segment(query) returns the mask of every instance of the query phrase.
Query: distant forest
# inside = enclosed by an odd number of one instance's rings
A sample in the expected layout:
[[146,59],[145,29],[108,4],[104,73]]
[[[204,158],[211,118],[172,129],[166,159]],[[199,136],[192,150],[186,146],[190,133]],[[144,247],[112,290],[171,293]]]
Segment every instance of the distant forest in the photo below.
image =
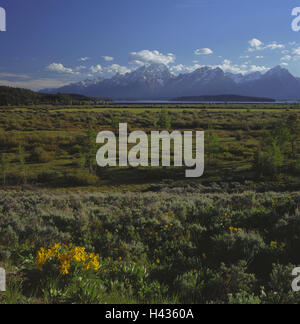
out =
[[98,103],[102,101],[109,101],[109,99],[104,99],[82,96],[84,95],[72,94],[60,94],[62,93],[54,94],[48,94],[38,93],[27,89],[8,87],[4,86],[0,86],[0,106],[7,106],[11,105],[15,106],[24,105],[28,105],[35,104],[33,105],[44,104],[53,104],[74,105],[92,103]]
[[275,99],[258,97],[245,96],[233,95],[213,95],[207,96],[209,95],[204,95],[202,96],[196,96],[180,97],[172,99],[174,101],[193,101],[214,102],[264,102],[273,102],[277,101]]

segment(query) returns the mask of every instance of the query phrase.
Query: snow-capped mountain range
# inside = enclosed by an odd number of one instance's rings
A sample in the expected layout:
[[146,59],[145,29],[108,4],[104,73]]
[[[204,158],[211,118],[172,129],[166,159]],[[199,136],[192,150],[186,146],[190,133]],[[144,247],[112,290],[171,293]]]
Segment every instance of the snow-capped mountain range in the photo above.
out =
[[186,73],[176,76],[170,72],[167,66],[163,64],[152,64],[143,66],[132,72],[123,75],[117,74],[109,79],[103,79],[99,78],[92,80],[87,80],[76,83],[57,89],[45,89],[40,92],[53,93],[74,93],[96,97],[108,97],[118,99],[163,99],[184,96],[219,95],[231,94],[247,96],[264,97],[285,100],[300,100],[300,79],[293,76],[287,69],[277,66],[265,73],[256,72],[244,75],[242,74],[225,73],[221,68],[203,67],[198,69],[190,73]]

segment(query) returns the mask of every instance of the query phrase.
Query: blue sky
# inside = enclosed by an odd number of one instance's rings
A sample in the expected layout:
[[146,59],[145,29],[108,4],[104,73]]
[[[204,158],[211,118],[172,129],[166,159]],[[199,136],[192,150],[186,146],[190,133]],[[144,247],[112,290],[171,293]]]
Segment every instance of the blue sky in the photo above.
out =
[[0,6],[6,10],[7,24],[7,32],[0,32],[0,84],[19,86],[35,89],[58,86],[87,78],[108,77],[118,72],[123,73],[133,70],[144,64],[158,62],[167,64],[173,73],[181,73],[191,71],[204,65],[218,66],[229,72],[246,73],[257,71],[265,72],[269,68],[281,64],[286,67],[295,75],[300,77],[300,32],[292,31],[291,24],[294,18],[291,14],[294,7],[300,7],[300,0],[131,0],[0,0]]

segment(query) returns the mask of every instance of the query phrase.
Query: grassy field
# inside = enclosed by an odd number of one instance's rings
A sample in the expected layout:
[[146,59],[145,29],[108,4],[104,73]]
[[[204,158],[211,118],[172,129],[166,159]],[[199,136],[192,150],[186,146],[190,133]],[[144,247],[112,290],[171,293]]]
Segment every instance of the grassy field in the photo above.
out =
[[[120,168],[95,170],[94,175],[90,173],[84,162],[87,137],[87,129],[92,129],[95,134],[103,130],[113,130],[117,132],[116,125],[120,122],[128,123],[130,131],[137,130],[143,130],[150,134],[151,130],[164,129],[163,125],[158,125],[163,110],[168,109],[170,124],[169,128],[182,131],[187,130],[204,130],[206,134],[206,171],[203,177],[192,182],[201,183],[207,181],[258,181],[257,176],[253,171],[253,162],[255,154],[265,133],[272,130],[275,125],[287,122],[289,117],[295,120],[300,114],[297,105],[293,106],[289,104],[276,106],[272,105],[247,105],[241,110],[241,104],[234,104],[234,109],[228,105],[194,105],[190,108],[184,108],[176,109],[177,104],[163,108],[159,105],[151,105],[144,107],[137,105],[111,107],[91,106],[77,108],[60,106],[56,107],[36,107],[32,108],[10,107],[0,109],[0,137],[1,151],[9,161],[4,185],[14,186],[23,184],[25,175],[27,184],[55,187],[100,187],[111,185],[130,185],[128,189],[132,189],[142,183],[149,186],[153,183],[159,183],[163,180],[167,180],[170,185],[175,185],[179,182],[189,184],[182,176],[184,169],[156,169],[136,170]],[[286,147],[284,164],[281,169],[286,182],[296,183],[295,169],[297,173],[299,136],[297,131],[294,146],[294,151],[291,155],[291,147]],[[19,146],[23,147],[25,158],[25,166],[20,163]],[[66,177],[73,178],[75,183],[66,180]],[[215,106],[215,109],[207,109],[207,106]],[[217,138],[210,138],[209,134],[214,134]]]
[[[96,106],[68,106],[0,107],[0,185],[0,265],[8,272],[8,288],[6,293],[0,294],[0,303],[273,303],[299,303],[299,294],[291,291],[292,269],[300,264],[299,248],[300,172],[300,131],[299,126],[300,104],[186,104],[144,104]],[[129,131],[142,130],[149,134],[153,130],[205,131],[205,172],[202,178],[188,179],[184,176],[185,168],[119,168],[98,168],[95,162],[95,135],[102,130],[118,131],[118,123],[128,123]]]

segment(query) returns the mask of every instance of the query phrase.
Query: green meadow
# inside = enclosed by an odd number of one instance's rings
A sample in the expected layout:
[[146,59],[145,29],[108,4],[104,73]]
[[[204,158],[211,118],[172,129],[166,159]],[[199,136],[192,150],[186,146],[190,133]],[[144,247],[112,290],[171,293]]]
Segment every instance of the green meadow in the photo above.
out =
[[[146,185],[159,184],[163,179],[171,185],[219,181],[230,182],[234,181],[275,182],[297,183],[298,153],[298,136],[297,119],[300,113],[299,104],[259,104],[255,105],[229,104],[219,104],[177,105],[135,105],[83,106],[46,106],[24,107],[3,107],[0,111],[0,136],[2,163],[6,165],[2,170],[2,184],[7,187],[25,185],[59,188],[97,187],[100,191],[103,185],[127,185],[130,190],[142,183]],[[137,168],[98,168],[95,164],[94,154],[98,148],[92,143],[97,133],[104,130],[111,130],[118,133],[118,123],[128,123],[129,131],[142,130],[150,134],[151,130],[198,130],[205,131],[205,159],[206,163],[204,176],[198,179],[186,180],[183,176],[184,169],[176,168]],[[276,128],[283,133],[287,130],[288,134],[282,134],[284,138],[275,140],[280,142],[279,164],[272,174],[254,166],[257,150],[268,151],[273,143],[264,143]],[[23,163],[20,163],[20,147],[23,154]]]

